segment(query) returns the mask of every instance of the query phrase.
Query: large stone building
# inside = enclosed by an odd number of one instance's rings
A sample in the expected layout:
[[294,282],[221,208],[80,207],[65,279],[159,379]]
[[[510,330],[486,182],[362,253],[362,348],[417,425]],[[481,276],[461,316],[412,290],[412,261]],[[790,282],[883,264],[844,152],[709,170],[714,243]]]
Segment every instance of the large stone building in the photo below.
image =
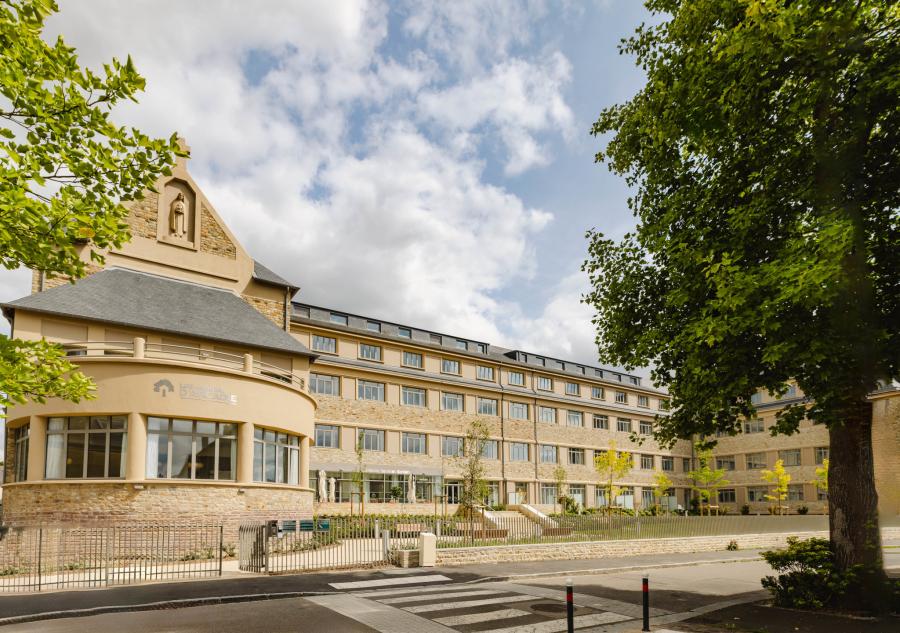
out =
[[[184,160],[141,201],[130,207],[131,242],[106,254],[106,267],[73,284],[35,272],[31,295],[2,306],[16,337],[58,342],[97,385],[96,398],[76,403],[55,400],[12,407],[7,422],[3,521],[224,520],[232,527],[245,518],[347,512],[356,499],[351,475],[359,468],[358,444],[361,449],[368,512],[453,511],[459,498],[461,440],[474,419],[485,421],[491,436],[484,450],[491,504],[532,504],[549,511],[562,491],[588,508],[610,502],[633,509],[652,505],[654,474],[665,471],[674,487],[662,501],[671,507],[688,506],[690,494],[689,472],[695,465],[690,441],[662,449],[650,437],[655,417],[666,415],[666,395],[628,374],[293,301],[298,288],[250,258],[186,171]],[[814,487],[815,469],[827,455],[828,432],[806,422],[794,437],[773,437],[767,432],[779,407],[803,398],[792,389],[783,399],[760,398],[758,419],[747,421],[740,436],[719,438],[716,458],[729,480],[713,502],[733,512],[743,504],[763,513],[768,505],[760,472],[782,458],[793,478],[788,505],[823,511],[825,496]],[[879,486],[886,511],[900,512],[897,478],[897,400],[894,389],[876,394]],[[613,444],[634,454],[634,468],[621,480],[618,498],[606,500],[593,466],[594,454]],[[558,469],[564,470],[565,491],[557,490]]]

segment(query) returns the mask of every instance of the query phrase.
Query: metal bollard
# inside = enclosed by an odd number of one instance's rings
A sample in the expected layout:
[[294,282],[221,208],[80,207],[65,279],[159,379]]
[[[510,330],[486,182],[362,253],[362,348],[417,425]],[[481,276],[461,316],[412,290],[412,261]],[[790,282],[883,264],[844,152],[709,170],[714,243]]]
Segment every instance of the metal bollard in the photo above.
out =
[[573,582],[572,578],[566,578],[566,594],[567,616],[567,633],[574,633],[574,612],[573,589]]
[[649,578],[646,576],[642,578],[643,615],[643,626],[642,631],[648,632],[650,631],[649,620]]

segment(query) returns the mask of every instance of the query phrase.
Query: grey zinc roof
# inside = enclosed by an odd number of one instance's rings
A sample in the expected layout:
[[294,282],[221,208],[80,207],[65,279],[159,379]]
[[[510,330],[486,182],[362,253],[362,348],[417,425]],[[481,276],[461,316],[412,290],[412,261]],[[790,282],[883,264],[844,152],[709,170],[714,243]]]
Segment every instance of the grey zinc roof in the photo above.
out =
[[306,347],[230,291],[145,273],[110,267],[71,284],[60,286],[4,304],[3,309],[22,309],[151,330],[315,357]]
[[253,278],[258,281],[272,285],[287,287],[295,290],[299,288],[299,287],[289,282],[273,271],[255,260],[253,260],[254,266]]

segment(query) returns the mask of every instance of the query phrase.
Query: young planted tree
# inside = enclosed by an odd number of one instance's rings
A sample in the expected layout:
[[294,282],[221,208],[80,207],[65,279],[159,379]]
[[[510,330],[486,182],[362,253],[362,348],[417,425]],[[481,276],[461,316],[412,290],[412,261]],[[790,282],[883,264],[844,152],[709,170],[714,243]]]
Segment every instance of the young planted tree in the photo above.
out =
[[488,483],[485,476],[484,453],[485,447],[489,439],[489,428],[483,420],[475,419],[469,425],[465,435],[462,455],[457,458],[462,475],[460,499],[460,507],[470,519],[473,517],[475,508],[482,503],[489,493]]
[[773,510],[772,514],[781,514],[786,500],[788,496],[788,489],[792,476],[785,470],[782,459],[776,460],[772,470],[765,469],[761,471],[761,476],[772,488],[771,494],[765,494],[765,498],[774,504]]
[[562,503],[562,499],[566,494],[566,489],[567,473],[565,469],[562,465],[557,465],[553,472],[554,480],[556,487],[556,493],[555,497],[557,506]]
[[617,452],[615,441],[610,441],[610,447],[596,454],[594,460],[595,469],[600,476],[600,484],[605,491],[607,507],[607,513],[611,515],[613,502],[621,489],[615,483],[633,468],[633,455],[626,452]]
[[674,484],[670,477],[664,471],[657,471],[654,475],[653,494],[655,502],[656,514],[660,514],[660,508],[662,499],[667,496],[668,493],[672,488]]
[[637,229],[615,242],[592,230],[586,266],[593,289],[585,298],[594,309],[601,360],[629,367],[652,365],[652,380],[671,393],[672,414],[657,420],[656,439],[664,442],[731,431],[756,412],[750,397],[761,388],[777,395],[794,379],[809,401],[783,408],[773,432],[793,434],[804,416],[830,431],[830,538],[840,572],[863,565],[846,597],[847,604],[872,604],[885,586],[871,445],[872,405],[866,394],[900,374],[900,177],[900,11],[892,0],[855,0],[851,2],[790,2],[751,0],[645,0],[646,6],[659,17],[624,41],[621,52],[634,54],[648,81],[630,101],[604,109],[592,132],[610,140],[599,156],[635,190],[628,204],[637,218]]
[[693,483],[692,489],[697,493],[700,503],[700,515],[703,516],[703,502],[707,503],[707,515],[711,515],[710,502],[715,497],[719,488],[730,483],[725,477],[725,470],[712,468],[713,460],[712,450],[697,444],[697,456],[698,468],[688,473]]
[[[46,18],[58,10],[54,0],[5,0],[0,3],[0,193],[0,265],[10,270],[24,266],[47,273],[76,279],[85,275],[87,262],[102,263],[104,249],[119,246],[129,238],[122,202],[136,199],[164,173],[168,173],[179,151],[174,134],[169,140],[152,139],[133,128],[117,127],[109,118],[110,110],[120,101],[131,100],[145,87],[130,58],[124,63],[114,59],[104,66],[102,76],[79,66],[75,51],[60,38],[50,44],[41,37]],[[4,416],[6,406],[55,397],[76,401],[90,396],[95,385],[75,369],[59,346],[44,342],[24,341],[0,335],[0,417]]]
[[825,458],[821,466],[815,468],[815,477],[814,484],[816,488],[826,493],[828,492],[828,485],[829,459]]
[[[365,504],[365,466],[364,459],[365,455],[364,450],[363,431],[359,429],[355,448],[356,460],[356,468],[351,475],[351,479],[359,499],[360,507],[360,516],[364,516]],[[351,500],[351,513],[352,511],[352,498]]]

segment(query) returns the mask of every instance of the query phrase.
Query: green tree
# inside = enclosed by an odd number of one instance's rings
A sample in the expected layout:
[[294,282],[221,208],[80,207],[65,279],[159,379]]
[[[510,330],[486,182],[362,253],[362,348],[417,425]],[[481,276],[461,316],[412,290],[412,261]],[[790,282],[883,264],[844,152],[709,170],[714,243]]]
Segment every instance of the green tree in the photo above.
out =
[[689,472],[689,476],[693,483],[692,489],[697,493],[700,501],[700,514],[703,515],[703,502],[707,503],[707,515],[711,514],[709,506],[712,499],[719,488],[730,483],[725,477],[725,470],[712,468],[714,458],[710,448],[706,448],[698,442],[697,447],[697,454],[698,468]]
[[653,493],[657,514],[659,514],[660,505],[662,500],[672,488],[674,484],[670,477],[664,471],[658,471],[654,474]]
[[[359,429],[355,448],[356,462],[356,468],[351,475],[351,479],[359,499],[360,507],[360,516],[364,516],[365,504],[365,466],[364,459],[365,455],[364,448],[364,431]],[[352,508],[352,499],[351,501],[351,510]]]
[[460,505],[471,519],[471,517],[475,508],[482,503],[489,493],[488,483],[485,474],[484,456],[483,455],[486,445],[489,440],[489,430],[487,424],[481,420],[475,418],[468,427],[464,439],[463,454],[457,458],[462,475],[461,480]]
[[593,128],[594,135],[609,135],[605,149],[596,155],[634,189],[628,204],[638,220],[636,229],[616,242],[589,230],[589,254],[584,266],[593,286],[585,301],[594,307],[600,359],[630,368],[651,365],[653,383],[669,388],[673,413],[658,420],[655,437],[663,442],[736,430],[740,421],[756,414],[750,397],[760,389],[779,395],[793,378],[809,401],[783,408],[774,432],[793,434],[804,416],[830,429],[830,536],[840,571],[863,564],[856,591],[848,594],[870,604],[884,585],[871,445],[872,405],[866,394],[900,374],[900,283],[900,80],[900,6],[889,0],[798,2],[750,0],[646,0],[645,5],[659,17],[623,42],[622,52],[635,55],[648,80],[629,102],[604,109]]
[[815,468],[815,479],[814,484],[816,488],[825,492],[826,494],[828,491],[828,483],[829,459],[827,458],[823,460],[822,465]]
[[789,484],[792,478],[790,474],[786,472],[782,459],[776,460],[772,470],[766,469],[761,471],[761,478],[772,486],[772,493],[764,495],[766,499],[772,502],[774,506],[773,514],[781,514],[784,503],[787,498]]
[[616,442],[611,440],[609,448],[595,454],[594,463],[595,469],[601,477],[601,483],[606,495],[607,513],[611,513],[614,501],[620,490],[616,483],[633,468],[633,455],[629,453],[616,451]]
[[[133,100],[145,83],[130,61],[111,60],[100,75],[79,66],[75,51],[60,38],[49,44],[41,38],[45,19],[58,10],[54,0],[3,0],[0,4],[0,156],[0,265],[10,270],[22,266],[73,279],[84,276],[88,262],[103,263],[103,250],[119,246],[130,237],[123,219],[127,212],[122,203],[139,198],[163,173],[168,173],[179,151],[174,134],[169,140],[151,139],[138,130],[115,126],[109,118],[110,110],[122,100]],[[78,372],[59,347],[43,342],[23,341],[0,335],[0,407],[54,397],[75,401],[90,396],[94,387],[91,381]]]

